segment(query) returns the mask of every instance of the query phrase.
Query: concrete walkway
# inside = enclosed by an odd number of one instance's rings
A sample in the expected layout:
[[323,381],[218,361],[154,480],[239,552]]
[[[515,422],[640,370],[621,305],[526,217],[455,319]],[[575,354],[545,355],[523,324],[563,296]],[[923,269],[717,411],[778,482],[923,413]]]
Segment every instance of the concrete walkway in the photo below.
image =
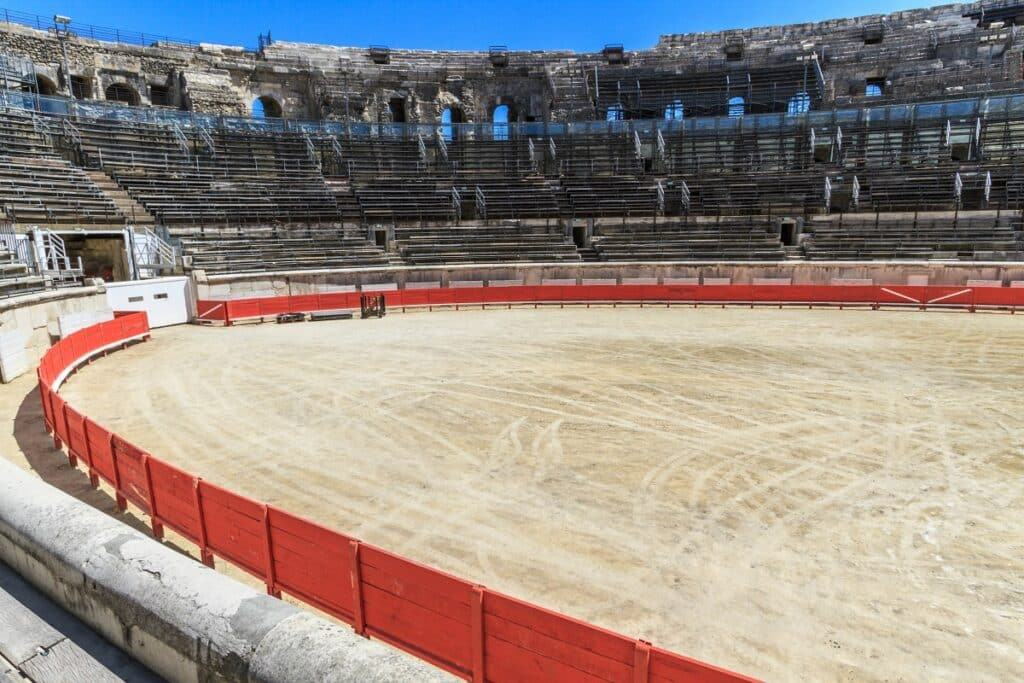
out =
[[138,663],[35,589],[5,564],[0,561],[0,683],[112,683],[122,681],[130,683],[156,683],[163,680]]

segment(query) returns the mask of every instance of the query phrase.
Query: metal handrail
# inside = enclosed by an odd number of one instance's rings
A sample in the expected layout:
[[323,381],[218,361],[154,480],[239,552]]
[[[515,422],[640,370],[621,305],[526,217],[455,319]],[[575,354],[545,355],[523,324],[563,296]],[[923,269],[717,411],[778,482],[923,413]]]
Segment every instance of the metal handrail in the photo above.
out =
[[[174,38],[154,33],[139,32],[75,22],[71,29],[71,35],[96,40],[144,46],[148,46],[158,43],[170,43],[185,46],[198,47],[201,42],[189,39]],[[56,29],[52,16],[46,16],[4,8],[0,8],[0,17],[4,22],[18,24],[43,31],[49,31]]]

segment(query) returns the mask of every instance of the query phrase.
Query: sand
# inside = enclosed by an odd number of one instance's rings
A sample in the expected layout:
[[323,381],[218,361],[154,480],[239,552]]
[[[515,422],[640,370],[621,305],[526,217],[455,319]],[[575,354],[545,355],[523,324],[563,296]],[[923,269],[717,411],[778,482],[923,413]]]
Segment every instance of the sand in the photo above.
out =
[[[709,662],[772,680],[895,680],[1008,681],[1024,671],[1024,424],[1019,400],[1024,378],[1024,316],[931,312],[619,307],[392,314],[382,320],[157,330],[152,341],[101,360],[73,377],[63,392],[73,405],[154,454],[211,480],[470,580]],[[18,438],[0,440],[9,454],[28,444],[35,455],[25,461],[56,483],[95,498],[53,452],[33,440],[31,381],[4,389]]]

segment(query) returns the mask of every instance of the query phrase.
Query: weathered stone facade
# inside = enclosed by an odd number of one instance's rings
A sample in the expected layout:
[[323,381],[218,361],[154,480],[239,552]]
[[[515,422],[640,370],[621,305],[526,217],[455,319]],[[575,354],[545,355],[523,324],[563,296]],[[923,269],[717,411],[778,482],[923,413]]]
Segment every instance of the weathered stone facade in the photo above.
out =
[[[668,92],[689,74],[709,82],[735,83],[760,70],[789,66],[820,79],[813,107],[849,106],[863,102],[872,83],[890,99],[905,100],[1009,88],[1021,83],[1021,50],[1013,31],[1016,16],[994,24],[963,15],[980,8],[980,4],[954,5],[823,22],[728,31],[663,36],[653,49],[622,52],[619,65],[606,53],[577,54],[565,51],[507,52],[507,65],[495,65],[491,53],[390,50],[374,54],[368,49],[276,42],[257,51],[228,46],[158,43],[145,47],[72,37],[67,40],[68,64],[84,99],[110,99],[110,86],[124,86],[137,95],[132,104],[165,106],[214,114],[247,115],[257,97],[273,98],[286,118],[373,121],[435,122],[450,108],[455,122],[486,122],[499,105],[509,105],[511,122],[605,119],[610,94],[598,92],[603,78],[610,78],[619,89],[640,89],[641,76],[649,90],[663,78]],[[61,45],[55,33],[0,22],[0,53],[32,59],[45,90],[66,92]],[[630,113],[625,117],[659,115],[658,105]]]

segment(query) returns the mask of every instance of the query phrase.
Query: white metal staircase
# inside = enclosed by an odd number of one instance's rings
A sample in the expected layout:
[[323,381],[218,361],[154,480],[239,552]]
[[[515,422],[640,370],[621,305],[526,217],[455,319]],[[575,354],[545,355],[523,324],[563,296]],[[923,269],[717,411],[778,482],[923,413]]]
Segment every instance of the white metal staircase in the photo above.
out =
[[147,227],[135,226],[132,230],[132,244],[134,260],[137,270],[137,276],[141,279],[158,276],[164,271],[173,271],[176,265],[177,257],[177,250],[152,229]]
[[52,281],[56,285],[76,283],[82,278],[84,273],[80,257],[73,261],[67,254],[64,241],[61,237],[52,231],[41,228],[35,228],[31,230],[35,261],[39,274]]

